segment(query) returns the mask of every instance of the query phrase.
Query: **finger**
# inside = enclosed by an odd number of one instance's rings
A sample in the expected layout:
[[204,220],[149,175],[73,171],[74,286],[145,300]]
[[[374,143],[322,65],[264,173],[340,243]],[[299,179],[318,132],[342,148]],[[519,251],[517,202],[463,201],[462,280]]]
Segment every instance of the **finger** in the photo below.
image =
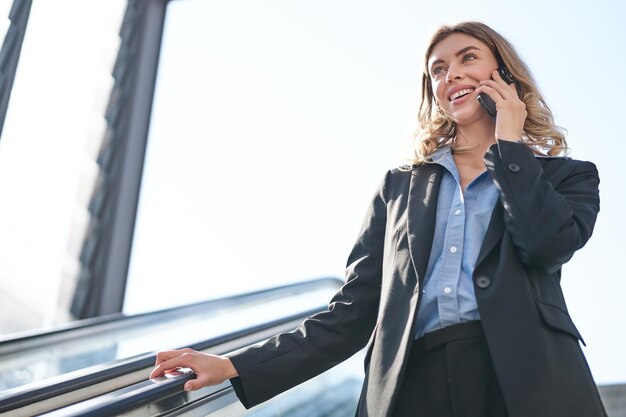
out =
[[186,391],[196,390],[208,385],[210,383],[209,379],[206,375],[200,376],[196,374],[197,378],[186,382],[183,388]]
[[499,90],[489,85],[485,84],[483,84],[476,89],[476,93],[478,94],[480,93],[484,93],[488,95],[493,101],[497,103],[503,101],[504,99],[501,94]]
[[[519,98],[517,92],[515,83],[511,83],[509,84],[503,79],[498,71],[492,72],[493,80],[484,80],[488,82],[487,84],[492,86],[495,88],[502,86],[506,88],[505,92],[512,92],[511,93],[511,97]],[[504,93],[502,97],[506,97]]]
[[153,379],[158,377],[162,375],[163,372],[161,371],[159,367],[155,367],[151,372],[149,376],[149,379]]
[[185,368],[184,366],[176,367],[168,368],[170,367],[164,367],[160,365],[159,365],[151,371],[149,378],[155,378],[176,372],[181,372],[181,368]]
[[169,360],[175,357],[180,356],[181,352],[182,351],[176,350],[171,350],[169,351],[161,351],[156,354],[155,365],[156,366],[163,362],[167,360]]
[[162,369],[164,368],[160,366],[155,368],[151,371],[149,378],[156,378],[160,376],[164,376],[168,374],[177,372],[181,372],[184,367],[177,367],[166,369]]
[[[503,86],[497,82],[493,80],[485,80],[480,82],[480,86],[478,87],[486,86],[490,88],[494,91],[497,91],[500,96],[504,99],[510,99],[514,97],[514,92],[511,92],[508,86]],[[484,91],[491,96],[486,90]]]
[[185,353],[182,355],[162,362],[151,372],[150,377],[151,378],[161,375],[167,371],[170,371],[180,367],[187,367],[191,368],[190,364],[191,360],[191,356]]
[[492,77],[493,81],[495,81],[497,85],[506,86],[507,88],[510,84],[506,83],[508,82],[504,80],[500,74],[499,71],[496,70],[492,72]]
[[149,376],[149,379],[151,379],[159,377],[166,373],[167,369],[165,369],[159,365],[152,370]]
[[192,350],[188,348],[184,348],[184,349],[161,351],[156,354],[156,358],[155,365],[156,366],[165,361],[178,357],[187,353],[193,352],[192,351]]

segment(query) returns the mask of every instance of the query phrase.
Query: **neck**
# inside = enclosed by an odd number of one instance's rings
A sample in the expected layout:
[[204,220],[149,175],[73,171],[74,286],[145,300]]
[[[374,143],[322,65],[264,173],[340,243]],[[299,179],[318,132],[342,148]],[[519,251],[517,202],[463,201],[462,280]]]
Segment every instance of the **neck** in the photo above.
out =
[[474,123],[470,125],[457,126],[456,137],[456,142],[459,146],[472,148],[472,150],[465,152],[455,155],[462,158],[474,159],[474,158],[482,160],[489,147],[496,142],[494,135],[495,127],[495,122],[490,119],[488,122],[478,123]]

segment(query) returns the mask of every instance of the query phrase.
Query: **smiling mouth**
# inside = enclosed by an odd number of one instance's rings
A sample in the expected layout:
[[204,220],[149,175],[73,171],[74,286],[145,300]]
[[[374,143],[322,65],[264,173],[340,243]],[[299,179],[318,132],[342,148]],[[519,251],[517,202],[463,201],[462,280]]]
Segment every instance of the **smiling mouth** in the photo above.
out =
[[475,89],[471,89],[467,88],[469,89],[463,89],[458,91],[454,93],[450,96],[449,101],[452,101],[456,99],[464,96],[473,92],[474,90]]

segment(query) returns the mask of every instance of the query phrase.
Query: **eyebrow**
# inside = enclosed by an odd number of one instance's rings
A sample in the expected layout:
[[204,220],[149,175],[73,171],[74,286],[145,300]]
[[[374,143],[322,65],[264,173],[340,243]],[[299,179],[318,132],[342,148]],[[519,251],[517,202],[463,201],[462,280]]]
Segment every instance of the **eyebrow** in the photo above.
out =
[[[479,50],[481,49],[475,46],[471,45],[466,47],[465,47],[460,50],[456,52],[455,56],[458,57],[471,50]],[[441,59],[437,59],[430,64],[430,66],[431,70],[433,66],[437,64],[442,63],[445,61]]]

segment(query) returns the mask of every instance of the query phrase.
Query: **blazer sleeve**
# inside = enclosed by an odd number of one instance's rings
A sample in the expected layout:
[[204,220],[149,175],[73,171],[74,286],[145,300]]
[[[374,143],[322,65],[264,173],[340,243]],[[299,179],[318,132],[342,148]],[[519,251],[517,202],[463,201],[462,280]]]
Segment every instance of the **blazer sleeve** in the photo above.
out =
[[[522,261],[528,268],[553,271],[559,268],[572,257],[574,252],[584,246],[592,233],[599,209],[599,179],[597,169],[593,163],[561,158],[551,159],[542,165],[527,146],[521,143],[499,140],[497,144],[492,145],[484,158],[487,169],[500,192],[500,200],[504,208],[504,219],[506,227]],[[550,164],[549,180],[543,171]]]
[[309,317],[293,331],[279,334],[262,343],[228,355],[237,371],[239,376],[230,380],[237,395],[246,408],[252,407],[313,377],[338,364],[363,348],[371,336],[378,315],[385,229],[387,213],[386,209],[387,201],[385,196],[389,176],[388,172],[371,201],[364,223],[348,259],[346,273],[346,282],[331,300],[327,310]]

